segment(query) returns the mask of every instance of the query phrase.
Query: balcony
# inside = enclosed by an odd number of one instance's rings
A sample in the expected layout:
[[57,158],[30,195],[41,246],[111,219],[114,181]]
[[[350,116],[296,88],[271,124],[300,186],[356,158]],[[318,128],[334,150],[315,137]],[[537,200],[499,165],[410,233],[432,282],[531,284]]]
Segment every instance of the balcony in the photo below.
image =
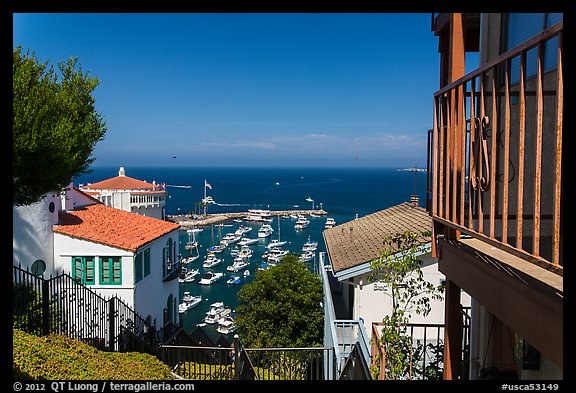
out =
[[179,277],[181,270],[181,264],[179,260],[174,261],[176,262],[171,262],[169,258],[167,258],[167,259],[163,261],[163,282],[166,282],[171,281]]
[[[435,223],[435,235],[451,233],[467,235],[559,275],[563,276],[562,249],[562,188],[563,74],[562,70],[563,48],[563,21],[488,62],[477,69],[436,92],[434,96],[434,126],[428,133],[428,162],[427,207]],[[553,60],[554,67],[545,67],[545,61]],[[526,71],[534,65],[534,73]]]

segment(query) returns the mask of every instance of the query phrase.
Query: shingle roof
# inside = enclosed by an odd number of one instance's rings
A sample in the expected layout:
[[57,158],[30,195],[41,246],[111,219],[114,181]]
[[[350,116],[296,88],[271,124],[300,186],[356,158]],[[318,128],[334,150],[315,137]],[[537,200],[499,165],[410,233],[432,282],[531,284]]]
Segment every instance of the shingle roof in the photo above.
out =
[[135,251],[140,247],[172,231],[181,228],[178,224],[117,209],[99,203],[78,208],[72,211],[60,211],[59,216],[60,224],[53,227],[54,232],[126,250]]
[[[323,231],[323,235],[333,271],[337,272],[369,262],[378,257],[378,252],[383,249],[383,241],[386,236],[399,234],[408,231],[419,233],[431,231],[432,219],[424,208],[412,203],[406,202],[360,218],[353,220]],[[423,239],[422,243],[430,241],[430,237],[428,236]]]
[[155,185],[147,182],[130,177],[122,175],[123,176],[118,176],[98,182],[87,185],[82,188],[85,190],[147,190],[160,189],[158,185]]

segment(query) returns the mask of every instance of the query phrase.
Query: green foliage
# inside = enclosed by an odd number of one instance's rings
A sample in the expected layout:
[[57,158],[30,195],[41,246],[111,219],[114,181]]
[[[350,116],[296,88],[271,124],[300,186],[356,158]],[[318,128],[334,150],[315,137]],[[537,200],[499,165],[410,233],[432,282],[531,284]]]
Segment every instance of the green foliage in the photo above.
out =
[[52,335],[37,337],[13,328],[13,379],[56,380],[167,380],[172,379],[169,367],[153,356],[134,352],[124,353],[106,352],[100,351],[91,346],[61,335]]
[[[419,250],[429,233],[416,233],[408,231],[396,235],[386,237],[383,241],[384,248],[379,252],[379,257],[371,262],[372,274],[369,281],[382,281],[389,285],[392,304],[392,313],[384,316],[380,342],[383,346],[386,356],[386,379],[401,379],[406,377],[409,368],[412,345],[410,337],[406,331],[406,327],[413,313],[427,316],[431,310],[430,299],[443,300],[443,287],[435,286],[424,279],[421,267],[422,262],[417,257]],[[377,366],[371,370],[374,378],[379,374],[379,370]]]
[[319,277],[310,272],[304,263],[299,260],[298,256],[291,254],[283,258],[282,263],[268,270],[258,272],[253,282],[243,286],[238,293],[239,303],[237,321],[242,340],[248,347],[259,348],[320,346],[323,340],[324,313],[321,303],[323,299],[322,283]]
[[61,81],[53,66],[48,69],[48,62],[41,63],[27,50],[25,54],[21,45],[13,50],[13,205],[22,206],[37,202],[48,192],[59,191],[68,185],[72,179],[83,173],[88,173],[90,165],[94,160],[91,155],[96,143],[104,139],[106,128],[103,118],[96,110],[92,93],[99,83],[98,79],[91,77],[77,66],[77,57],[58,64]]
[[[42,300],[39,292],[35,290],[33,286],[23,283],[13,284],[13,328],[19,329],[31,334],[42,335],[44,332],[44,328],[49,328],[43,324],[43,317]],[[55,301],[49,302],[48,307],[48,323],[58,321],[60,316],[59,307]]]

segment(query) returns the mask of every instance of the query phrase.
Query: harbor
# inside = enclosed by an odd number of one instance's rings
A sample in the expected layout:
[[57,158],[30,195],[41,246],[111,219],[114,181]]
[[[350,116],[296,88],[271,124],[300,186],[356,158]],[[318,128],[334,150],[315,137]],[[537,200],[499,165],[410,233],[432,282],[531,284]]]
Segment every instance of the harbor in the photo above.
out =
[[[199,328],[215,343],[222,334],[229,340],[233,332],[223,333],[223,327],[207,318],[212,307],[218,304],[234,315],[239,304],[237,296],[242,286],[253,281],[261,270],[265,270],[281,262],[282,257],[290,253],[297,255],[314,272],[318,272],[319,253],[325,252],[325,246],[322,240],[322,233],[329,219],[325,210],[275,210],[254,209],[244,212],[220,213],[197,219],[190,215],[171,215],[170,219],[182,224],[180,235],[180,253],[185,274],[191,272],[191,279],[180,279],[180,298],[189,297],[199,300],[189,308],[182,306],[182,310],[179,314],[184,330],[191,334]],[[261,236],[262,228],[269,227],[269,232]],[[187,243],[194,244],[193,248],[186,249]],[[308,244],[314,244],[313,250],[308,249]],[[301,220],[307,223],[299,227]]]
[[[250,219],[250,217],[255,217],[253,209],[245,212],[214,213],[205,215],[200,218],[195,218],[192,214],[171,215],[167,215],[166,218],[171,221],[178,223],[185,228],[189,228],[203,226],[220,223],[233,220],[242,220],[248,217],[248,221],[260,221],[256,218]],[[322,209],[309,210],[311,209],[303,209],[301,210],[266,210],[266,211],[270,217],[295,216],[301,215],[306,216],[325,216],[329,213]]]

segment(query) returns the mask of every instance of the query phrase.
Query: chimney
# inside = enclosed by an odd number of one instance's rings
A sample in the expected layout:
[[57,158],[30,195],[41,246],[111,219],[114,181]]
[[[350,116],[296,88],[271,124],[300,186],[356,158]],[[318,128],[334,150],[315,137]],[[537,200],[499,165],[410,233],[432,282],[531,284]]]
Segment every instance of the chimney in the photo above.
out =
[[410,203],[413,204],[414,206],[418,206],[418,202],[419,200],[418,195],[414,194],[412,196],[411,194]]
[[125,171],[124,167],[120,167],[118,174],[120,176],[125,176]]

